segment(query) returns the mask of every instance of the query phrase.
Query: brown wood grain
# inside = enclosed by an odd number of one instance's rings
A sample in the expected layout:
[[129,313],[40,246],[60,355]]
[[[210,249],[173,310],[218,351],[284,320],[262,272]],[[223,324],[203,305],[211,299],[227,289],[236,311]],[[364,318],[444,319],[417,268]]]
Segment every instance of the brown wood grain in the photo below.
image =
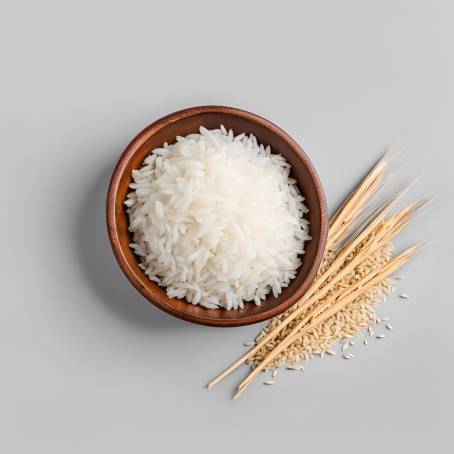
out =
[[[159,119],[140,132],[126,148],[114,170],[108,190],[107,203],[107,227],[110,240],[115,256],[121,268],[129,280],[142,295],[159,308],[179,318],[200,324],[225,327],[240,326],[259,322],[275,316],[289,308],[306,292],[314,278],[323,256],[328,227],[328,218],[325,198],[320,180],[310,160],[297,143],[281,129],[269,121],[256,115],[236,108],[219,106],[200,106],[179,111]],[[235,135],[242,133],[253,133],[261,144],[270,145],[273,153],[281,153],[292,166],[291,176],[297,180],[309,209],[310,233],[312,239],[305,244],[305,252],[302,265],[299,269],[296,277],[286,289],[276,298],[271,295],[258,307],[253,303],[245,303],[245,308],[237,310],[209,309],[190,304],[185,300],[170,298],[166,295],[165,289],[159,287],[149,279],[140,268],[138,259],[129,247],[131,237],[127,229],[128,220],[124,203],[132,177],[132,169],[140,169],[145,158],[154,148],[161,147],[164,142],[174,143],[177,135],[184,136],[198,131],[200,125],[210,129],[218,128],[221,124],[234,131]]]

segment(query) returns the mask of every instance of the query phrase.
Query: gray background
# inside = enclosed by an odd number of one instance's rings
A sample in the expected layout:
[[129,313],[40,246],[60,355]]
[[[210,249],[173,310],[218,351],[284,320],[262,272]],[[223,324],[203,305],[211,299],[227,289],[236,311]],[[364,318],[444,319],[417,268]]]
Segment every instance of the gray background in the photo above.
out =
[[[215,2],[1,1],[0,6],[0,133],[2,222],[0,366],[0,450],[4,453],[69,453],[234,452],[450,453],[453,402],[452,325],[454,306],[452,298],[452,261],[453,71],[453,3],[448,1]],[[432,239],[432,245],[400,273],[406,276],[400,288],[413,297],[408,302],[392,298],[379,312],[392,317],[395,330],[385,339],[357,349],[355,361],[343,361],[338,357],[312,361],[304,374],[281,372],[276,387],[263,387],[258,380],[238,402],[230,400],[233,387],[246,372],[245,368],[208,393],[203,385],[243,351],[242,343],[254,337],[260,326],[231,329],[206,328],[177,320],[149,305],[127,282],[113,259],[105,233],[104,206],[108,178],[123,148],[140,129],[161,116],[184,107],[213,103],[236,106],[262,115],[280,125],[302,145],[320,173],[331,211],[390,143],[399,137],[407,148],[396,181],[403,184],[419,174],[422,178],[407,200],[420,195],[438,196],[431,213],[399,240],[402,247],[420,239]]]

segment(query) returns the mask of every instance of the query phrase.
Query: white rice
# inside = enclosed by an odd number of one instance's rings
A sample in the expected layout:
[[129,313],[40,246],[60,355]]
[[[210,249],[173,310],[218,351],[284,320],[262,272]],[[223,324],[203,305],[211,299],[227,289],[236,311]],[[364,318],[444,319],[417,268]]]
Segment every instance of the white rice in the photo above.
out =
[[271,291],[275,297],[295,278],[304,250],[304,242],[308,240],[308,221],[302,217],[308,211],[294,179],[289,178],[291,167],[283,156],[271,153],[270,147],[259,145],[253,135],[235,135],[222,126],[217,130],[200,129],[200,133],[177,138],[177,142],[154,150],[145,160],[142,169],[133,171],[132,191],[125,202],[130,221],[129,231],[133,233],[133,242],[130,246],[141,261],[140,266],[151,280],[164,287],[169,297],[185,298],[188,302],[210,308],[236,309],[244,307],[244,302],[254,301],[258,306]]

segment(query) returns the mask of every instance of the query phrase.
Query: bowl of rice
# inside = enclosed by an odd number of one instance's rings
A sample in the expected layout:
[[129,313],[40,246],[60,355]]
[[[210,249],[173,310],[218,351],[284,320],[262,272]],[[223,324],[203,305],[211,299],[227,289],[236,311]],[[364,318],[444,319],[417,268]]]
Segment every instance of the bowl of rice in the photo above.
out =
[[146,299],[161,309],[184,320],[211,326],[240,326],[264,321],[285,311],[302,297],[315,277],[323,256],[328,227],[326,202],[320,180],[310,160],[297,143],[280,128],[264,118],[236,108],[217,106],[201,106],[178,111],[154,122],[137,135],[124,151],[112,175],[107,197],[107,229],[115,256],[126,277]]

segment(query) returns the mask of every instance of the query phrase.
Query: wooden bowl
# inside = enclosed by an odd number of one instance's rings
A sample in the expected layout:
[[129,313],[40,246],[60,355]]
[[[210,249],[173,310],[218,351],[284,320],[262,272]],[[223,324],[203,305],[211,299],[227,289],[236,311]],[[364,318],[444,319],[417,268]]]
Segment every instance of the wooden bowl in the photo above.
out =
[[[251,113],[234,108],[217,106],[203,106],[185,109],[166,116],[148,126],[134,138],[123,153],[112,175],[107,198],[107,223],[108,233],[115,256],[120,266],[130,281],[142,295],[159,308],[179,318],[200,324],[225,327],[245,325],[260,322],[282,313],[302,297],[315,277],[323,255],[327,236],[328,222],[326,203],[320,180],[310,160],[296,142],[281,129],[269,121]],[[174,143],[177,135],[183,136],[197,132],[202,125],[209,129],[218,128],[221,124],[234,131],[235,135],[242,133],[253,133],[260,143],[271,146],[272,152],[283,154],[292,166],[292,177],[296,179],[305,199],[305,203],[309,209],[310,233],[312,239],[305,244],[305,255],[296,277],[286,289],[276,298],[271,295],[258,307],[253,303],[247,303],[244,308],[239,310],[209,309],[197,305],[193,305],[182,299],[169,298],[164,289],[149,280],[139,266],[139,261],[128,245],[132,242],[128,229],[128,220],[124,204],[132,178],[132,170],[141,168],[144,160],[154,148],[161,147],[164,142]]]

